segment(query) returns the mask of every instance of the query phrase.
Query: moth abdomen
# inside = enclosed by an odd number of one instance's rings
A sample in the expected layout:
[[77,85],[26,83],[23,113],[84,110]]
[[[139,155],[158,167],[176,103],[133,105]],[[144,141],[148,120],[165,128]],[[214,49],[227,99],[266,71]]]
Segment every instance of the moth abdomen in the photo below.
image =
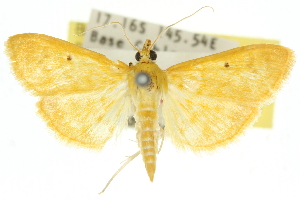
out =
[[136,122],[137,138],[139,145],[140,151],[144,161],[146,170],[151,181],[153,181],[156,168],[156,155],[158,151],[157,149],[158,135],[159,126],[158,124],[157,103],[151,102],[141,102],[137,107],[136,113],[135,114]]

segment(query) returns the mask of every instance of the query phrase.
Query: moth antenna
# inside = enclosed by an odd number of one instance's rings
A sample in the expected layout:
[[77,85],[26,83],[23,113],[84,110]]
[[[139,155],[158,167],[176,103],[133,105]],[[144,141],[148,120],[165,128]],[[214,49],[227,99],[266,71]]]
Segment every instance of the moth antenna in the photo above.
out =
[[133,44],[130,40],[126,33],[124,26],[119,22],[112,22],[99,26],[94,27],[87,30],[81,33],[76,35],[75,33],[74,36],[79,36],[84,34],[88,32],[89,31],[99,28],[107,26],[113,24],[119,24],[121,26],[124,33],[124,37],[125,36],[127,40],[134,49],[140,52],[140,50],[135,46]]
[[159,34],[150,47],[150,49],[152,49],[154,45],[161,36],[171,27],[188,18],[194,15],[202,9],[208,7],[212,9],[214,12],[214,9],[210,6],[205,6],[203,7],[202,7],[196,11],[192,14],[186,17],[185,17],[178,21],[168,26]]
[[107,183],[103,190],[99,193],[98,193],[99,195],[103,193],[104,193],[104,192],[112,181],[123,168],[136,157],[140,154],[140,151],[137,152],[128,158],[127,160],[117,171],[111,178]]

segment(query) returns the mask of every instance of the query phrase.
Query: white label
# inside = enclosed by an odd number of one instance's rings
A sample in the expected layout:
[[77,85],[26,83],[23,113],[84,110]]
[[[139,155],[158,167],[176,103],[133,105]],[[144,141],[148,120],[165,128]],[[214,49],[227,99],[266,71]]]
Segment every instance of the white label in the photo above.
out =
[[[181,30],[180,29],[170,28],[164,34],[157,42],[154,46],[153,50],[158,51],[168,51],[191,52],[205,52],[211,54],[227,50],[238,46],[238,42],[198,33],[194,33]],[[139,20],[118,15],[96,10],[92,10],[91,17],[87,27],[87,29],[106,24],[110,22],[118,22],[122,23],[131,42],[140,49],[141,49],[146,39],[151,39],[152,43],[165,27],[161,25],[151,23]],[[133,48],[125,37],[121,27],[117,24],[113,24],[105,27],[95,29],[88,32],[85,35],[83,47],[88,48],[115,49],[128,49],[132,50]]]

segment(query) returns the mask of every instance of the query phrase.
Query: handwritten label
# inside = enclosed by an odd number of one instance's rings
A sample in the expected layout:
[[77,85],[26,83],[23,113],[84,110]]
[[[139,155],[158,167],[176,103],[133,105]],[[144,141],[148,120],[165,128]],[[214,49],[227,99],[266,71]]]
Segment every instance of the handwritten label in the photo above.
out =
[[[191,52],[207,52],[211,54],[230,49],[238,46],[238,42],[235,41],[207,35],[198,33],[189,32],[174,28],[169,28],[154,46],[154,51],[168,51]],[[122,23],[130,40],[140,49],[141,49],[145,39],[150,39],[154,41],[161,31],[164,30],[165,26],[160,25],[139,20],[118,15],[96,10],[92,10],[91,17],[87,27],[87,29],[106,24],[110,22],[118,22]],[[133,49],[124,36],[122,29],[118,24],[113,24],[105,27],[92,30],[86,33],[84,40],[83,47],[87,48],[116,49]]]

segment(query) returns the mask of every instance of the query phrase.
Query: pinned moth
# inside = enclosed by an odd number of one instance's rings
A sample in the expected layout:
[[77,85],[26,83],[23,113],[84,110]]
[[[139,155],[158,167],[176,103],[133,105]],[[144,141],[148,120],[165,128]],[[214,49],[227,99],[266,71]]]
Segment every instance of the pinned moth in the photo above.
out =
[[[293,51],[286,47],[270,44],[256,44],[232,49],[227,51],[177,64],[165,70],[161,70],[155,62],[157,55],[152,49],[157,40],[172,24],[165,29],[153,43],[147,38],[141,51],[134,46],[137,51],[136,57],[137,63],[128,65],[120,61],[116,62],[110,60],[103,55],[80,47],[65,41],[45,35],[32,33],[21,34],[10,37],[6,43],[6,52],[12,62],[12,69],[15,76],[25,88],[41,98],[37,104],[38,112],[60,139],[70,144],[92,149],[101,150],[107,141],[120,133],[127,125],[128,117],[133,106],[135,111],[134,116],[136,123],[137,138],[139,151],[130,157],[127,161],[108,183],[103,192],[114,177],[125,165],[141,153],[150,181],[154,180],[159,139],[169,137],[174,145],[180,149],[188,149],[194,152],[212,150],[229,143],[255,122],[260,113],[261,107],[271,102],[275,95],[289,75],[295,59]],[[158,124],[158,110],[160,106],[165,125],[163,130]]]

